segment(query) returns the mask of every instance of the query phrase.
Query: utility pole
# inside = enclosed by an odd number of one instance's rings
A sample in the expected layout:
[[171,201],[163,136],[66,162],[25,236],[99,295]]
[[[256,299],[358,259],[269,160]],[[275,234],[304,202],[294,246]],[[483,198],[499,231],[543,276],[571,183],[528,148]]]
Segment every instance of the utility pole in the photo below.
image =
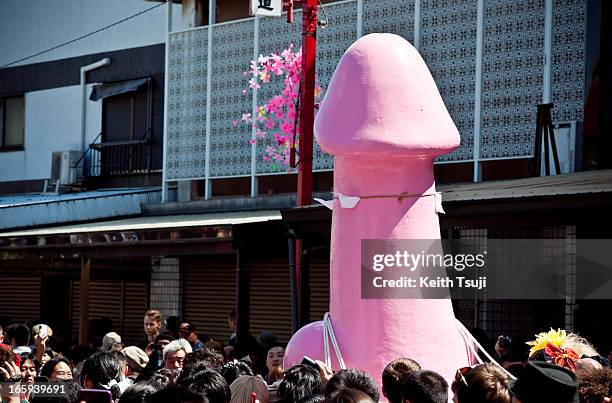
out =
[[297,207],[312,204],[313,180],[312,168],[313,164],[313,137],[314,115],[314,99],[317,43],[316,37],[317,23],[317,0],[303,0],[302,35],[302,72],[300,85],[301,89],[300,112],[299,111],[300,121],[299,154],[297,198]]
[[[300,130],[299,137],[299,157],[297,195],[297,207],[306,206],[312,204],[313,182],[313,142],[315,78],[316,68],[316,33],[318,21],[318,14],[317,0],[289,0],[284,2],[287,7],[287,23],[293,23],[293,3],[301,3],[303,7],[302,22],[302,60],[300,84],[299,117]],[[301,269],[303,241],[294,237],[289,238],[290,259],[295,265],[290,264],[291,309],[292,317],[292,334],[298,330],[299,319],[298,292],[300,280],[299,274]],[[291,154],[291,166],[295,161],[295,154]]]

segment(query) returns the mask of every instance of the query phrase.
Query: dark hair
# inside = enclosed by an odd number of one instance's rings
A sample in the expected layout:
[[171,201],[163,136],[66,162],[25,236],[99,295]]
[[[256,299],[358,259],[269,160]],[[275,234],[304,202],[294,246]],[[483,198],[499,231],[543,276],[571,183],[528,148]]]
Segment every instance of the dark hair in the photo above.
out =
[[433,371],[422,370],[416,372],[407,378],[402,388],[403,392],[402,394],[404,400],[409,400],[413,403],[448,403],[448,385],[445,379],[439,374]]
[[228,316],[229,320],[234,321],[236,320],[236,310],[234,309],[232,310],[228,313]]
[[198,372],[205,369],[213,369],[217,370],[224,365],[224,360],[223,356],[214,350],[208,348],[204,348],[187,354],[183,362],[183,368],[180,376],[187,376],[194,372]]
[[2,345],[1,347],[0,345],[0,366],[4,367],[4,363],[6,362],[10,362],[11,363],[16,362],[17,357],[10,347],[10,346],[6,345]]
[[243,375],[253,376],[254,374],[250,367],[246,363],[237,361],[239,362],[230,362],[224,365],[219,369],[219,373],[223,376],[229,386],[236,379],[240,376]]
[[402,396],[402,386],[406,379],[412,374],[421,369],[420,365],[415,361],[409,358],[405,358],[401,357],[391,361],[384,369],[382,375],[382,385],[383,393],[390,403],[403,403]]
[[11,343],[14,339],[17,346],[26,346],[29,344],[30,336],[30,331],[28,327],[24,324],[12,324],[5,330],[7,342]]
[[178,369],[169,369],[163,368],[153,372],[146,380],[155,386],[159,389],[162,389],[174,384],[179,376],[180,372]]
[[463,379],[455,380],[452,384],[451,390],[454,392],[458,402],[469,403],[483,403],[487,402],[496,403],[509,403],[511,400],[511,395],[508,386],[509,378],[504,371],[496,365],[489,363],[484,363],[471,369],[463,375]]
[[605,397],[609,397],[612,390],[612,370],[608,368],[597,369],[593,368],[589,368],[585,369],[577,369],[576,374],[580,382],[579,390],[580,402],[602,402]]
[[292,403],[301,401],[314,395],[323,393],[323,383],[319,373],[315,368],[304,364],[300,364],[292,367],[285,371],[284,378],[279,384],[278,389],[279,403]]
[[327,401],[329,403],[375,403],[370,396],[362,391],[354,389],[348,388],[343,388],[338,391],[331,396]]
[[128,366],[128,361],[125,355],[120,351],[113,350],[109,352],[114,355],[115,355],[119,362],[121,366]]
[[72,380],[60,380],[48,382],[51,390],[55,384],[60,385],[65,393],[61,393],[56,395],[51,396],[47,395],[38,396],[35,394],[32,395],[29,401],[31,403],[78,403],[78,397],[79,385]]
[[336,393],[343,389],[354,389],[365,393],[376,402],[378,402],[380,398],[376,383],[366,372],[355,369],[345,369],[337,372],[329,381],[325,390],[325,395],[328,400]]
[[65,358],[61,357],[57,357],[59,358],[53,358],[46,362],[42,367],[40,371],[40,376],[44,376],[45,377],[50,378],[56,366],[61,362],[65,363],[71,370],[72,372],[73,368],[70,362],[70,361]]
[[209,401],[204,394],[193,391],[187,389],[174,386],[169,387],[161,390],[149,396],[148,403],[208,403]]
[[326,401],[325,396],[324,394],[317,394],[312,396],[311,396],[302,400],[301,399],[301,403],[322,403]]
[[226,381],[218,372],[211,369],[205,369],[205,370],[190,374],[190,375],[184,378],[180,377],[177,381],[177,386],[206,396],[210,403],[229,403],[231,399],[231,391]]
[[22,367],[28,360],[30,361],[34,364],[37,374],[40,366],[39,362],[36,358],[34,353],[29,352],[31,353],[26,353],[20,356],[21,361],[20,362],[20,369],[22,369]]
[[159,389],[156,385],[150,382],[140,382],[134,384],[126,389],[121,396],[118,403],[145,403],[148,397],[158,391]]
[[121,393],[120,390],[119,385],[116,384],[109,387],[108,385],[111,380],[118,382],[121,380],[121,369],[120,362],[116,354],[109,352],[98,352],[85,360],[81,373],[81,382],[84,386],[85,379],[89,379],[89,381],[93,383],[95,389],[110,390],[114,400],[118,399]]
[[50,357],[53,358],[56,356],[55,352],[50,348],[48,348],[44,350],[43,355],[46,354]]

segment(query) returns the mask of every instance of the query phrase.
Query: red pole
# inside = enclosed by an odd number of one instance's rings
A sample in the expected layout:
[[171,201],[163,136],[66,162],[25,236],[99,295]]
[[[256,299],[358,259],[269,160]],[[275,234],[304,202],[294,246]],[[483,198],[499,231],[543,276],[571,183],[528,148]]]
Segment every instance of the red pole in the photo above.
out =
[[299,157],[297,203],[298,207],[312,204],[313,180],[312,168],[313,158],[313,141],[314,107],[315,74],[316,68],[316,39],[317,17],[317,0],[306,0],[303,7],[302,34],[302,62],[300,118]]

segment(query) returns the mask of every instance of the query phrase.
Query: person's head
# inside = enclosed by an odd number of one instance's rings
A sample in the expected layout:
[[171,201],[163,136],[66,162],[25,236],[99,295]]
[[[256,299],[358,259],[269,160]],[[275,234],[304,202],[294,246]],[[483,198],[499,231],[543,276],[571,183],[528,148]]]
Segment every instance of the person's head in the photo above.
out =
[[37,373],[38,366],[34,354],[31,353],[25,357],[22,357],[20,365],[20,370],[22,378],[21,383],[34,384],[34,379]]
[[276,346],[269,349],[267,355],[266,365],[268,369],[268,371],[272,371],[274,367],[282,367],[285,350],[282,346]]
[[122,394],[118,402],[119,403],[146,403],[149,396],[155,393],[159,390],[156,385],[150,382],[138,382],[128,387]]
[[317,394],[323,393],[323,383],[318,370],[310,366],[301,364],[289,368],[285,373],[284,379],[280,383],[278,389],[279,402],[284,403],[297,402],[307,397]]
[[589,368],[587,369],[581,369],[576,371],[576,374],[580,382],[579,392],[580,402],[584,402],[589,403],[594,402],[599,403],[612,401],[611,391],[612,385],[612,369],[608,368],[598,369]]
[[434,371],[421,370],[414,373],[407,378],[402,389],[403,400],[408,403],[448,403],[448,384],[442,376]]
[[129,370],[126,356],[120,351],[112,350],[111,353],[114,354],[119,362],[120,368],[120,377],[122,381],[128,374],[128,370]]
[[47,392],[46,394],[41,390],[44,393],[40,395],[33,393],[29,401],[31,403],[77,403],[79,385],[72,380],[59,380],[57,381],[50,381],[46,389],[49,390],[59,390],[64,393],[53,394],[51,397]]
[[174,340],[173,336],[160,334],[155,338],[154,343],[154,347],[160,359],[162,358],[164,349],[170,342]]
[[11,324],[6,330],[6,342],[14,347],[25,346],[29,345],[30,335],[30,331],[28,327],[24,324]]
[[257,399],[260,403],[267,403],[269,398],[268,388],[265,382],[260,377],[251,375],[241,375],[230,384],[231,396],[231,403],[239,403],[250,402],[251,400],[252,393],[256,393]]
[[300,403],[322,403],[326,402],[326,399],[324,394],[315,394],[317,395],[313,395],[300,401]]
[[165,347],[163,351],[163,355],[164,367],[168,369],[183,369],[183,362],[187,354],[192,352],[191,346],[188,341],[183,339],[179,339],[171,342]]
[[167,333],[168,331],[171,335],[172,333],[173,338],[179,338],[179,330],[181,323],[181,321],[179,317],[175,316],[168,316],[164,321],[166,327]]
[[66,380],[72,380],[73,378],[72,367],[69,361],[64,358],[59,357],[50,359],[42,368],[39,375],[47,377],[49,381]]
[[149,361],[149,358],[146,353],[139,348],[135,346],[128,346],[121,351],[125,357],[127,362],[128,370],[128,374],[137,374],[141,372],[145,368]]
[[405,358],[401,357],[391,361],[384,369],[382,375],[382,389],[383,395],[387,398],[390,403],[402,403],[402,385],[409,376],[421,369],[420,365],[415,361],[409,358]]
[[363,392],[376,402],[380,401],[380,398],[376,383],[366,372],[355,369],[346,369],[336,372],[328,382],[325,389],[325,395],[328,400],[336,393],[343,389],[353,389]]
[[183,388],[174,386],[170,386],[160,390],[149,396],[147,403],[209,403],[209,401],[205,395],[200,393]]
[[114,332],[108,332],[103,338],[102,351],[121,351],[123,347],[122,341],[120,335]]
[[228,317],[228,327],[230,330],[230,331],[234,332],[236,328],[236,310],[233,310],[229,312]]
[[185,358],[183,364],[183,372],[185,372],[185,376],[192,372],[194,372],[205,369],[210,369],[219,370],[224,364],[224,360],[223,356],[214,350],[206,348],[205,348],[189,353]]
[[89,389],[95,389],[110,390],[114,400],[120,396],[120,389],[117,383],[121,381],[121,363],[116,353],[107,352],[98,352],[85,360],[80,376],[82,386]]
[[188,323],[183,323],[180,328],[179,331],[179,336],[189,341],[192,346],[196,343],[198,342],[198,332],[196,326],[192,324]]
[[221,356],[225,357],[225,347],[223,343],[219,341],[210,339],[212,340],[209,340],[204,343],[204,347],[215,351],[221,355]]
[[206,396],[210,403],[229,403],[231,399],[231,391],[226,381],[217,371],[209,369],[205,369],[191,374],[184,378],[180,377],[177,381],[177,386]]
[[327,401],[330,403],[376,403],[370,396],[363,392],[358,390],[348,388],[344,388],[333,394]]
[[[239,377],[243,375],[251,376],[255,375],[252,370],[246,363],[238,361],[232,361],[234,362],[229,362],[224,365],[219,369],[219,373],[225,378],[226,382],[230,385]],[[233,392],[231,396],[234,396]]]
[[0,367],[5,368],[5,364],[8,363],[20,363],[20,358],[13,352],[11,347],[7,345],[3,344],[0,344]]
[[161,315],[160,311],[156,310],[149,310],[145,313],[144,320],[144,330],[148,337],[153,337],[159,334],[159,332],[161,325]]
[[454,394],[454,403],[483,403],[487,402],[496,403],[511,403],[511,396],[508,387],[510,379],[504,371],[495,365],[490,363],[485,363],[472,368],[462,368],[457,371],[456,379],[453,383],[451,388]]
[[41,366],[45,364],[51,359],[55,357],[55,353],[50,349],[46,349],[43,354],[41,358],[41,363],[40,361]]
[[579,383],[575,374],[569,369],[545,362],[537,361],[529,361],[526,365],[524,370],[519,378],[509,382],[509,389],[514,402],[520,402],[524,403],[537,402],[564,403],[579,403],[579,397],[578,391]]
[[175,383],[180,373],[178,369],[169,369],[163,368],[156,371],[152,374],[148,380],[149,382],[159,389],[165,388]]

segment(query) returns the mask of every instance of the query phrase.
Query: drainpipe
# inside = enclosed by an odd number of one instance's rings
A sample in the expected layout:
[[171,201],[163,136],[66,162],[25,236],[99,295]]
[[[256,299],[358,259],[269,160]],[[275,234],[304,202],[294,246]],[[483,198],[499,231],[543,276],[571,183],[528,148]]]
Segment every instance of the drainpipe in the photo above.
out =
[[80,118],[81,122],[80,128],[81,138],[81,146],[80,148],[82,152],[86,152],[85,141],[85,136],[86,130],[85,126],[86,122],[86,104],[87,100],[86,93],[86,76],[87,72],[94,70],[107,65],[111,62],[110,58],[104,58],[94,63],[80,67],[80,72],[81,100],[81,114]]

